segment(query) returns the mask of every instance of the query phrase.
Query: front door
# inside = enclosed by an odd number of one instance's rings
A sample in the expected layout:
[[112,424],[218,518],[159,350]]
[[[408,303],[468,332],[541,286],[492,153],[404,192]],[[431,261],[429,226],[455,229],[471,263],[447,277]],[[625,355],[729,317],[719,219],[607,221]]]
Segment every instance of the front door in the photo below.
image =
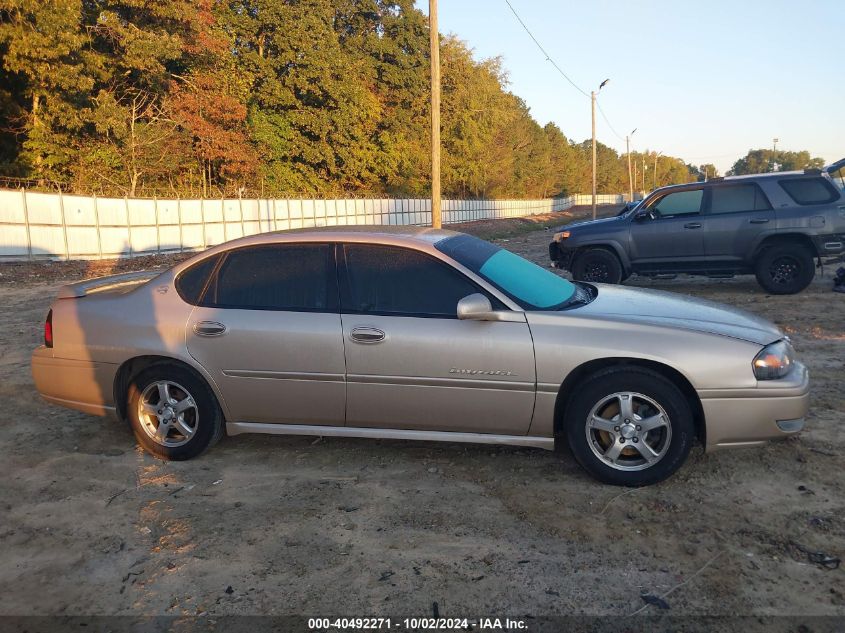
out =
[[212,374],[236,422],[286,423],[320,425],[343,425],[345,404],[345,360],[338,303],[334,246],[329,244],[280,244],[242,248],[228,252],[186,327],[189,353]]
[[630,250],[632,262],[640,269],[653,270],[668,269],[677,270],[701,261],[705,256],[702,218],[703,188],[700,187],[671,192],[652,202],[643,210],[648,212],[648,217],[641,219],[632,219],[630,232],[631,246]]
[[405,248],[364,244],[346,244],[343,249],[341,292],[343,332],[346,348],[347,376],[347,426],[522,435],[527,433],[532,417],[535,393],[535,366],[533,344],[527,323],[459,320],[456,315],[457,302],[463,297],[483,290],[449,264],[428,254]]

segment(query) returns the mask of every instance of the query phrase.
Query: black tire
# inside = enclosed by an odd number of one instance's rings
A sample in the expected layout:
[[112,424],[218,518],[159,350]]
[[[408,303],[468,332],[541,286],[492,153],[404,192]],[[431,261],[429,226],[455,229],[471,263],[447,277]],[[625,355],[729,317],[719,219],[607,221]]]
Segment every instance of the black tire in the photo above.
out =
[[[215,395],[205,381],[187,368],[174,364],[158,364],[145,369],[131,380],[127,396],[127,416],[138,443],[147,451],[160,459],[180,461],[196,457],[219,441],[223,434],[224,426],[223,416]],[[152,429],[161,426],[164,416],[168,417],[163,436],[160,440],[154,439]],[[173,398],[162,406],[160,383],[168,384],[165,392]],[[146,414],[142,413],[141,401],[150,408]],[[180,413],[175,411],[182,402],[186,408]],[[163,409],[165,416],[156,415]]]
[[[664,480],[677,471],[687,458],[695,435],[693,416],[689,403],[681,391],[669,380],[659,373],[645,368],[618,367],[602,370],[589,376],[578,385],[566,410],[564,428],[570,449],[579,464],[596,479],[608,484],[635,487],[653,484]],[[633,415],[629,418],[622,418],[622,402],[626,393],[631,399]],[[649,421],[662,420],[654,429],[645,431],[636,423]],[[613,457],[605,455],[614,450],[618,453],[615,467],[609,462]],[[588,425],[594,412],[603,419]],[[606,430],[599,429],[593,424],[610,425]],[[646,461],[645,454],[651,457]]]
[[813,280],[815,273],[814,257],[812,252],[806,245],[791,243],[784,243],[771,246],[765,249],[760,253],[755,262],[755,274],[758,282],[768,293],[781,295],[798,293],[805,289]]
[[574,280],[597,283],[619,284],[622,280],[623,270],[621,263],[615,254],[604,248],[588,248],[577,255],[571,270]]

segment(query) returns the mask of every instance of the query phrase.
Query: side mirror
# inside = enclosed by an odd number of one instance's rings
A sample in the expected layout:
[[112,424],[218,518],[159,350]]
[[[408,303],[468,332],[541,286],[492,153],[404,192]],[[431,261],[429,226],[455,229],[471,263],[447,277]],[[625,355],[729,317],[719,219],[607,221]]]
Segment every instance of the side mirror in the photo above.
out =
[[640,222],[647,220],[654,219],[653,213],[650,210],[644,209],[636,212],[634,216],[634,220]]
[[491,320],[493,309],[490,300],[484,295],[480,293],[475,293],[462,298],[457,305],[457,315],[459,319],[476,320]]

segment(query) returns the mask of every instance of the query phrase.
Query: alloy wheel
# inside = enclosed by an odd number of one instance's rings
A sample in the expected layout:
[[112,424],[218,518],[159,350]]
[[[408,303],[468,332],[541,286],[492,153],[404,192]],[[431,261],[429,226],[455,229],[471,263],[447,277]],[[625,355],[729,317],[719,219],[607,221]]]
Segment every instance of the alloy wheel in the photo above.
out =
[[138,401],[138,418],[145,433],[154,441],[162,446],[173,448],[184,445],[194,436],[198,427],[199,413],[197,405],[193,397],[183,386],[171,381],[161,380],[150,383],[143,391]]

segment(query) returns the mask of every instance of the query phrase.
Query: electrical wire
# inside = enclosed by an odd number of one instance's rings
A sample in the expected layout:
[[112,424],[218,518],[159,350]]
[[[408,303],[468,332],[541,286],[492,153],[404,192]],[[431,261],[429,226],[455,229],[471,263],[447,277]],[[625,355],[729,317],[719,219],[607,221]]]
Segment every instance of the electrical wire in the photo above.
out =
[[599,111],[602,117],[607,124],[612,133],[620,140],[624,141],[625,137],[621,136],[615,129],[610,122],[608,118],[604,112],[597,98],[596,100],[596,104]]
[[561,68],[551,57],[530,30],[514,8],[509,0],[504,0],[517,20],[545,57],[546,61],[550,62],[555,69],[577,90],[584,96],[589,98],[591,96],[575,83]]

